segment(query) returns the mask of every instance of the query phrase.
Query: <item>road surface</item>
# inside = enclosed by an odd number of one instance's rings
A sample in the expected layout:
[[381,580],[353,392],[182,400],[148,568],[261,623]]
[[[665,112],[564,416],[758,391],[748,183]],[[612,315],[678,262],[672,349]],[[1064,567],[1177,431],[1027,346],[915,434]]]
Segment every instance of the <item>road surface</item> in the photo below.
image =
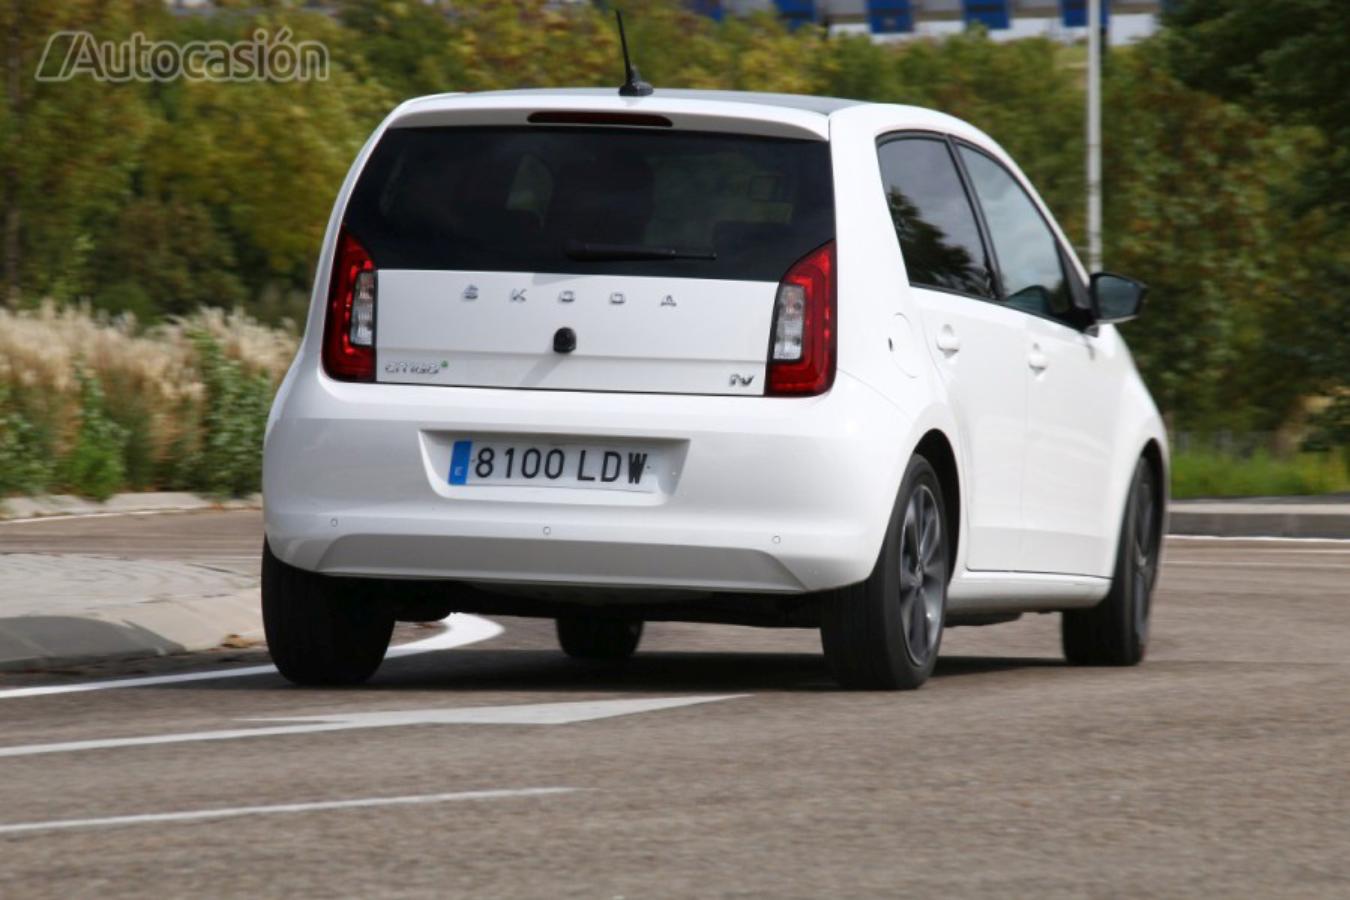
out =
[[[1071,669],[1060,661],[1056,616],[948,632],[936,676],[917,694],[843,693],[831,688],[814,633],[675,624],[651,625],[639,656],[624,666],[577,665],[558,654],[549,623],[500,618],[501,634],[465,646],[389,660],[370,685],[354,690],[300,690],[271,675],[31,696],[4,694],[18,688],[265,664],[262,650],[227,651],[60,673],[0,675],[0,895],[7,897],[274,896],[554,897],[1237,896],[1350,896],[1350,543],[1169,540],[1147,662],[1135,670]],[[203,562],[247,573],[261,540],[257,513],[231,512],[55,521],[0,529],[0,552],[78,552]],[[430,630],[401,625],[399,640],[427,640]]]

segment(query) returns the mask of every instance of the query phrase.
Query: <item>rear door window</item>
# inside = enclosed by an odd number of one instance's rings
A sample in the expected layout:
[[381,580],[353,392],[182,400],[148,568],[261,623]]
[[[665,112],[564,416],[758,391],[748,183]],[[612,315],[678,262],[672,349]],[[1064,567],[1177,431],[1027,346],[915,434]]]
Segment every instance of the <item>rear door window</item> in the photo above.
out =
[[521,127],[396,129],[386,133],[365,167],[346,211],[345,226],[370,252],[377,267],[399,269],[624,274],[778,282],[796,260],[834,237],[832,178],[826,142],[693,132],[525,126]]
[[902,137],[881,144],[878,153],[886,200],[912,285],[954,291],[988,299],[995,297],[990,267],[971,204],[946,141],[940,138]]

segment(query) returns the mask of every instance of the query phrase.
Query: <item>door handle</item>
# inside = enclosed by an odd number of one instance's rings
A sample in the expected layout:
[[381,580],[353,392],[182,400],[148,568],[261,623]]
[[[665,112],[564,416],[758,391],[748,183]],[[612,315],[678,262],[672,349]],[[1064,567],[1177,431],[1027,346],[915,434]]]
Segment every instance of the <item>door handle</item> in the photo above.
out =
[[1028,363],[1031,369],[1038,374],[1046,369],[1049,364],[1049,360],[1038,345],[1033,345],[1028,355]]
[[948,357],[952,356],[959,351],[961,346],[960,339],[950,325],[944,325],[937,336],[935,342],[937,347]]

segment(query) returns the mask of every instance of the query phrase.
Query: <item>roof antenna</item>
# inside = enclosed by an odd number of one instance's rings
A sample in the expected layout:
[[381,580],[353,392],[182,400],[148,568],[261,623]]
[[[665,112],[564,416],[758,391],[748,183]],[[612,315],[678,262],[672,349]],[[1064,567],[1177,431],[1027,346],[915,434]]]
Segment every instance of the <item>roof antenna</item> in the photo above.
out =
[[626,97],[638,97],[651,95],[654,89],[651,84],[641,80],[641,76],[636,66],[631,63],[626,38],[621,11],[617,9],[615,11],[624,59],[625,75],[625,81],[619,90],[619,95]]

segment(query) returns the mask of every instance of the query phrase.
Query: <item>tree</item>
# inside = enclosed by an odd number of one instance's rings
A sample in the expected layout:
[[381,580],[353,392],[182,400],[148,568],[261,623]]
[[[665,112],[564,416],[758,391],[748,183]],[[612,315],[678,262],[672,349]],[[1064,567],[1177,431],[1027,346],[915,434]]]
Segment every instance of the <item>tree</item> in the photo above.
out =
[[1350,218],[1350,10],[1344,0],[1183,0],[1167,17],[1171,67],[1188,85],[1252,106],[1278,121],[1298,121],[1317,127],[1326,139],[1318,154],[1321,164],[1309,172],[1310,203],[1328,206],[1342,219]]
[[[179,79],[152,87],[154,117],[135,171],[134,186],[117,215],[114,226],[98,236],[93,256],[99,277],[84,286],[96,305],[111,308],[137,300],[155,315],[184,314],[203,304],[228,307],[245,301],[256,310],[258,298],[279,292],[290,298],[268,313],[270,319],[300,314],[334,196],[366,136],[395,101],[381,85],[362,78],[363,59],[351,49],[354,36],[325,15],[281,9],[193,17],[163,23],[155,38],[180,42],[206,40],[232,42],[250,39],[259,29],[275,35],[289,30],[292,42],[320,41],[333,59],[326,80],[231,82]],[[138,243],[139,261],[119,262]]]
[[[143,0],[68,0],[59,4],[33,0],[5,0],[0,7],[0,28],[4,29],[5,91],[0,116],[0,249],[5,302],[15,306],[26,290],[34,298],[67,286],[83,266],[89,231],[114,216],[125,192],[150,121],[140,86],[102,83],[83,76],[66,81],[43,82],[35,77],[50,39],[62,32],[85,31],[106,35],[125,35],[164,15],[163,5]],[[61,57],[71,44],[53,39],[47,75],[60,71]]]
[[1336,373],[1332,357],[1344,354],[1343,329],[1328,328],[1336,305],[1344,306],[1343,288],[1323,276],[1346,253],[1322,210],[1305,210],[1292,201],[1314,164],[1319,138],[1309,127],[1274,124],[1245,108],[1183,84],[1167,70],[1162,47],[1154,43],[1117,56],[1106,82],[1105,174],[1107,258],[1110,268],[1139,276],[1151,289],[1146,316],[1126,327],[1127,338],[1162,407],[1180,429],[1274,431],[1294,413],[1301,397],[1332,387],[1347,373]]
[[456,31],[450,19],[450,11],[444,2],[389,2],[385,0],[345,0],[339,6],[339,19],[344,29],[361,36],[355,48],[371,71],[379,73],[379,78],[398,99],[464,89],[465,73],[456,45]]
[[1083,233],[1083,95],[1078,75],[1063,63],[1063,47],[1045,39],[1029,39],[1000,44],[991,40],[981,28],[939,42],[923,41],[892,48],[901,94],[889,100],[931,107],[969,121],[996,139],[1023,168],[1070,236]]
[[1236,382],[1248,391],[1247,405],[1264,411],[1268,423],[1291,411],[1300,393],[1334,393],[1350,384],[1350,336],[1344,326],[1350,310],[1350,162],[1350,9],[1340,0],[1186,0],[1169,15],[1165,43],[1168,65],[1186,84],[1244,106],[1285,139],[1267,153],[1260,171],[1277,183],[1271,200],[1282,212],[1280,227],[1270,237],[1278,283],[1273,297],[1261,307],[1251,343],[1259,349]]

